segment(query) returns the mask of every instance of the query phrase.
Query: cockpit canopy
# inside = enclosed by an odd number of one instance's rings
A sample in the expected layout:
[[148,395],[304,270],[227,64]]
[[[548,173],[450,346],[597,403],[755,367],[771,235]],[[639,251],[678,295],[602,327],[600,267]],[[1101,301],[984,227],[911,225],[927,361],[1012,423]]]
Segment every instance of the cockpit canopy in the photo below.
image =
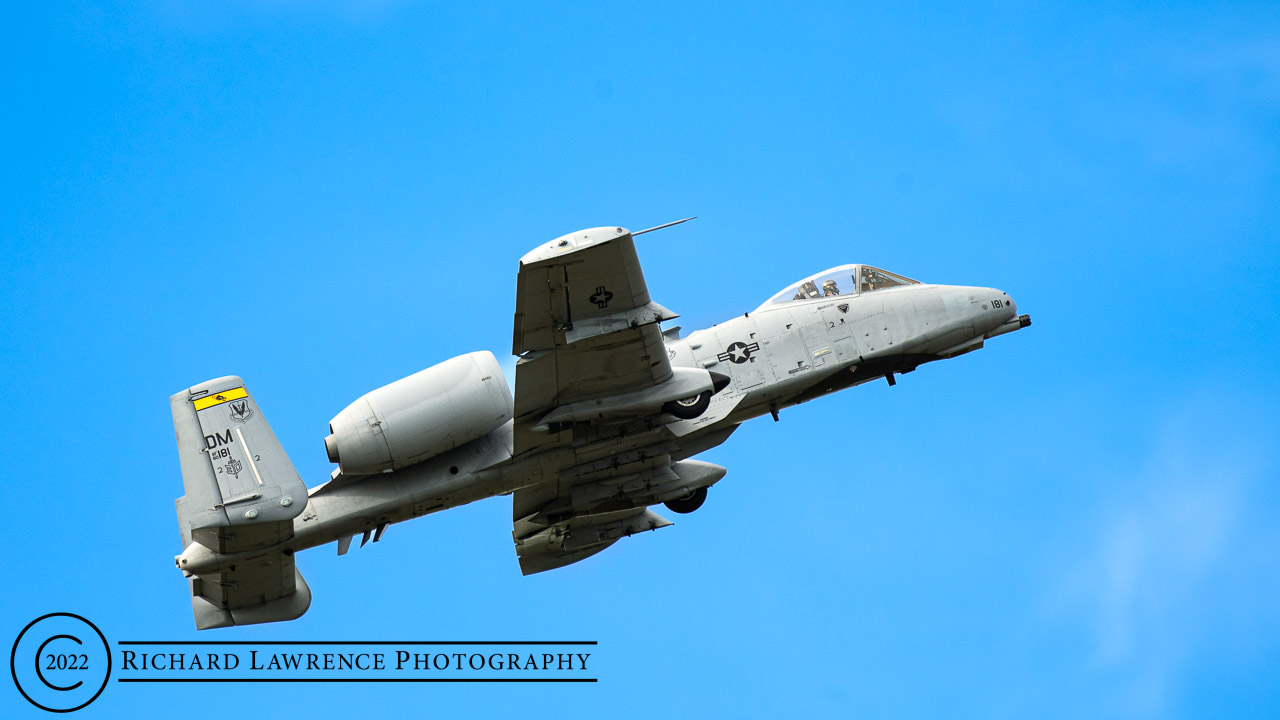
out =
[[858,264],[849,264],[830,269],[795,283],[771,298],[765,305],[783,303],[842,295],[851,295],[865,293],[895,287],[921,283],[915,280],[866,265]]

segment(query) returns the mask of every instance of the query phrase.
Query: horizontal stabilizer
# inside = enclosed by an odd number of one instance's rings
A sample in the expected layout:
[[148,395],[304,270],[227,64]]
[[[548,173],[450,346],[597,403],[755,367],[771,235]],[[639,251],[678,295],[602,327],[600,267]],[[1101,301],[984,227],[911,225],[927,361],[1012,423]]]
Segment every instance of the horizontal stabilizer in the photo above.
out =
[[[197,630],[209,629],[293,620],[304,614],[310,606],[311,598],[310,589],[290,557],[279,556],[275,561],[214,576],[191,578],[192,604]],[[263,602],[258,601],[273,595],[277,597]]]

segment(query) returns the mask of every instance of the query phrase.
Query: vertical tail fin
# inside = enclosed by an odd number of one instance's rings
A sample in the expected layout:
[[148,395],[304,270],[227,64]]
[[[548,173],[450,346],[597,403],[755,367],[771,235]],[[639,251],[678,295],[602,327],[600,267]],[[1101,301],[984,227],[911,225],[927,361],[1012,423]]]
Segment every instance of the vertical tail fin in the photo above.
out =
[[239,376],[227,376],[197,385],[170,397],[185,493],[175,502],[184,552],[176,560],[191,580],[192,601],[198,629],[294,619],[306,611],[311,595],[295,568],[292,555],[293,521],[307,506],[307,489]]

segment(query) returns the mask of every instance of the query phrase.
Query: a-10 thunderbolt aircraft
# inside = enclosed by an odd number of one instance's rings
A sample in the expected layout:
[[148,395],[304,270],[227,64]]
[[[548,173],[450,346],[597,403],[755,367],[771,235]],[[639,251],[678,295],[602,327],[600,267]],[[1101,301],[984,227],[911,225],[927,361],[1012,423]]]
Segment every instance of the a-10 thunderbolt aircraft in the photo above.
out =
[[170,397],[186,495],[176,502],[184,551],[175,560],[189,581],[197,629],[296,619],[308,609],[312,594],[295,566],[294,552],[336,541],[338,554],[345,554],[355,536],[379,541],[388,525],[497,495],[511,495],[515,551],[524,575],[553,569],[593,556],[621,538],[672,524],[648,508],[661,503],[676,514],[696,511],[727,469],[690,458],[724,442],[742,422],[854,385],[913,371],[920,365],[983,348],[983,341],[1030,325],[1007,294],[992,288],[925,284],[869,265],[842,265],[794,283],[751,312],[681,338],[678,327],[659,328],[677,315],[650,299],[630,231],[606,226],[565,235],[533,250],[519,261],[512,353],[518,356],[513,397],[497,360],[489,351],[461,355],[366,394],[333,417],[324,445],[336,468],[328,482],[308,490],[240,377],[230,376],[204,382]]

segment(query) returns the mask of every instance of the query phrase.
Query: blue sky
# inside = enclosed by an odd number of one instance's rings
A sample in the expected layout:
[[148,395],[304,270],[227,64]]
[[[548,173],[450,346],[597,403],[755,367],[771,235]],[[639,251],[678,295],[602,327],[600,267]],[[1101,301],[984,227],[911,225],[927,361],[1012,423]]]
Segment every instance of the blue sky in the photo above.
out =
[[[321,444],[330,417],[366,391],[465,351],[509,351],[517,258],[542,241],[587,226],[642,228],[695,214],[699,220],[637,241],[652,295],[692,330],[749,310],[796,279],[833,265],[862,261],[929,282],[999,286],[1036,325],[887,385],[863,386],[751,423],[703,458],[730,468],[701,511],[569,568],[523,579],[511,548],[509,500],[497,498],[390,528],[382,542],[340,558],[327,546],[298,556],[316,600],[299,622],[226,632],[237,639],[597,639],[594,686],[235,686],[235,704],[329,717],[397,712],[501,717],[554,710],[725,716],[1178,718],[1280,714],[1280,378],[1275,357],[1280,316],[1280,13],[1273,4],[871,6],[700,4],[430,4],[338,1],[6,5],[3,11],[0,230],[0,434],[8,534],[0,638],[48,611],[81,612],[113,639],[195,639],[185,585],[171,564],[178,540],[172,502],[182,491],[166,397],[211,376],[243,375],[305,480],[315,486],[330,472]],[[84,714],[131,718],[209,694],[193,686],[112,686]],[[11,687],[0,691],[0,716],[36,716]]]

